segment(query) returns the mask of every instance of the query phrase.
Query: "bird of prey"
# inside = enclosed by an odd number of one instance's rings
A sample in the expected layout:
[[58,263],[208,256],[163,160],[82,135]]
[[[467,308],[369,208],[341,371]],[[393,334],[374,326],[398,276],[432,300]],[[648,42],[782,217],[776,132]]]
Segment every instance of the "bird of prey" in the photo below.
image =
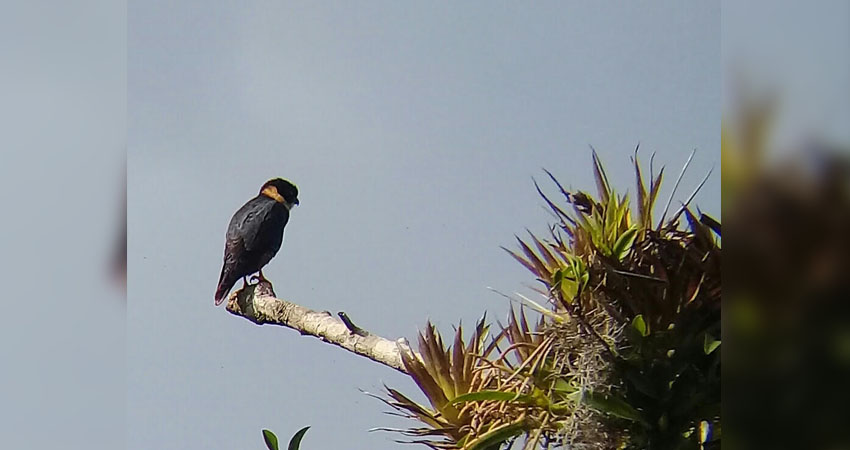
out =
[[262,269],[276,254],[280,249],[283,239],[284,228],[288,221],[291,208],[299,204],[297,187],[287,180],[275,178],[263,184],[258,195],[242,206],[232,217],[227,230],[223,265],[215,295],[215,304],[220,305],[236,282],[242,277],[244,288],[247,283],[246,277],[258,271],[260,281],[267,281],[262,273]]

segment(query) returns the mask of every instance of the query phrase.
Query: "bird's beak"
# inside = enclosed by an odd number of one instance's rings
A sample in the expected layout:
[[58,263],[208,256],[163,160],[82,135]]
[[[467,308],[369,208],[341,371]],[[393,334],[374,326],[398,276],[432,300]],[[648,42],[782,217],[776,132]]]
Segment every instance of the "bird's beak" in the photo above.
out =
[[295,205],[299,205],[299,200],[296,198],[293,203]]

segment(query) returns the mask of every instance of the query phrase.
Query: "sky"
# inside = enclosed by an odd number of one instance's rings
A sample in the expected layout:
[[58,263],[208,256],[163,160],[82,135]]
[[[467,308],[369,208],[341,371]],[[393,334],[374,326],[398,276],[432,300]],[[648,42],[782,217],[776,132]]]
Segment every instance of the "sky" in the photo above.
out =
[[127,5],[127,75],[128,257],[126,442],[128,449],[263,449],[260,429],[269,428],[285,439],[309,424],[304,449],[392,449],[397,435],[367,430],[415,424],[383,414],[389,408],[360,391],[381,393],[384,383],[422,400],[413,382],[399,373],[286,328],[256,325],[214,306],[213,296],[221,265],[225,231],[231,215],[269,178],[284,177],[299,186],[301,204],[292,212],[281,251],[264,270],[280,297],[317,310],[344,311],[361,327],[388,338],[413,338],[429,319],[445,334],[459,321],[471,325],[483,314],[504,321],[509,302],[497,293],[529,292],[534,278],[499,247],[514,247],[514,234],[544,230],[551,219],[534,189],[532,177],[553,195],[542,168],[552,171],[566,187],[593,191],[590,144],[598,151],[616,188],[633,192],[634,175],[629,157],[638,143],[644,164],[654,151],[656,167],[666,166],[665,202],[676,175],[692,150],[697,152],[676,198],[682,201],[710,170],[715,170],[695,201],[702,211],[720,217],[720,8],[716,2],[625,3],[607,9],[594,3],[540,2],[533,8],[507,2],[225,2],[135,1]]
[[783,154],[817,140],[846,148],[850,146],[850,98],[850,33],[850,3],[842,0],[828,0],[807,3],[784,1],[749,0],[742,2],[723,2],[721,22],[722,85],[724,114],[734,113],[742,98],[770,95],[776,99],[775,123],[770,138],[774,153]]

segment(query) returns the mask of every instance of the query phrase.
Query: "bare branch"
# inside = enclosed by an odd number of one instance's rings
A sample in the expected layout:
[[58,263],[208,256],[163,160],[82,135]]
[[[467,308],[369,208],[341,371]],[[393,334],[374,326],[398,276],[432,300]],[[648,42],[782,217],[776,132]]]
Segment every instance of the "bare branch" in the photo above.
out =
[[[228,312],[245,318],[259,325],[266,324],[280,325],[297,331],[304,335],[310,335],[364,357],[385,365],[406,374],[407,372],[402,361],[399,349],[407,346],[406,340],[402,339],[392,341],[358,328],[359,333],[352,332],[348,325],[327,312],[319,312],[275,297],[271,284],[266,281],[261,281],[256,284],[248,286],[231,294],[228,300],[226,308]],[[407,351],[413,351],[407,347]]]

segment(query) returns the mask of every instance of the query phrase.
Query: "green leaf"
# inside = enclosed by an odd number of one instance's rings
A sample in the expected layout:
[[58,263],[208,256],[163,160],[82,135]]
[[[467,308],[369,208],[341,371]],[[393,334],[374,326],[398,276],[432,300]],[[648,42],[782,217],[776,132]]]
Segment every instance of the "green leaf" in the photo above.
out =
[[720,340],[715,340],[710,334],[706,333],[704,339],[704,353],[707,355],[711,354],[715,350],[720,346],[721,342]]
[[555,381],[552,387],[553,391],[570,394],[578,390],[578,389],[563,378],[558,377]]
[[604,413],[617,417],[638,422],[643,422],[638,411],[622,399],[614,395],[606,394],[594,393],[590,391],[585,391],[581,401],[592,408]]
[[589,274],[587,271],[586,265],[582,259],[577,257],[573,257],[570,261],[574,275],[576,280],[577,288],[577,292],[583,290],[587,284],[589,280]]
[[515,422],[498,427],[480,435],[475,439],[469,442],[464,446],[465,450],[479,450],[498,449],[501,444],[525,431],[526,424],[524,419],[520,419]]
[[304,435],[311,426],[306,426],[297,432],[291,439],[288,446],[288,450],[299,450],[301,441]]
[[[651,212],[657,198],[663,178],[664,169],[663,166],[658,175],[652,182],[650,190],[650,197],[648,203],[648,211],[650,212],[648,215],[650,221],[651,219]],[[647,228],[651,227],[651,222],[646,224]]]
[[612,256],[619,261],[622,261],[631,249],[637,235],[638,228],[637,225],[633,225],[618,238],[612,249]]
[[567,279],[564,279],[561,284],[561,291],[562,297],[568,304],[572,304],[578,292],[578,287],[575,281]]
[[455,404],[476,401],[486,401],[488,400],[506,402],[516,402],[526,404],[536,404],[537,402],[534,397],[527,395],[519,395],[515,393],[490,390],[486,390],[484,391],[472,392],[458,396],[451,401],[451,404]]
[[641,314],[635,316],[632,322],[632,326],[641,336],[645,337],[649,335],[650,331]]
[[605,208],[604,225],[604,235],[606,244],[613,243],[619,226],[618,219],[619,212],[617,206],[618,203],[615,195],[611,195]]
[[262,432],[264,440],[268,450],[279,450],[278,440],[275,434],[269,430],[263,428]]
[[563,269],[557,269],[553,275],[552,282],[552,286],[555,288],[560,288],[560,285],[564,277]]

